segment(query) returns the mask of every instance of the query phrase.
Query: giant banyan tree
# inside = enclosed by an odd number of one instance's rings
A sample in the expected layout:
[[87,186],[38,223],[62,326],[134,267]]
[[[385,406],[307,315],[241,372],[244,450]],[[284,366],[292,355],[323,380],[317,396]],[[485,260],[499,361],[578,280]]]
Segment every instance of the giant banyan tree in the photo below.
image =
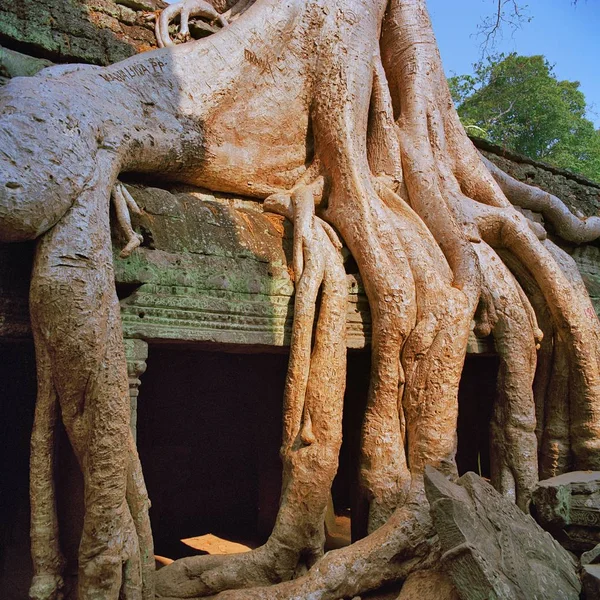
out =
[[[14,79],[0,91],[0,241],[38,240],[31,286],[31,314],[37,355],[38,393],[31,454],[31,541],[35,573],[30,596],[37,600],[60,599],[62,580],[53,468],[56,421],[62,419],[85,479],[85,519],[79,555],[79,599],[99,600],[208,597],[235,599],[346,599],[432,566],[441,554],[424,492],[424,468],[430,464],[451,478],[456,476],[457,394],[469,332],[493,336],[500,359],[499,386],[491,427],[493,485],[526,512],[535,481],[572,469],[600,469],[600,326],[573,261],[515,206],[542,211],[562,237],[578,244],[600,234],[598,218],[578,219],[556,198],[514,180],[483,160],[467,137],[453,107],[424,0],[186,0],[167,9],[156,21],[160,48],[106,68],[73,64],[45,69],[35,77]],[[129,424],[128,384],[112,262],[110,214],[128,239],[124,254],[141,243],[128,216],[138,207],[118,180],[121,173],[141,174],[255,198],[294,223],[293,265],[296,287],[293,335],[284,402],[282,454],[284,477],[279,514],[271,538],[260,548],[241,555],[194,557],[177,561],[155,574],[147,495]],[[346,282],[342,246],[346,246],[359,268],[372,313],[372,367],[368,402],[362,429],[360,479],[369,507],[366,537],[345,548],[324,554],[324,515],[338,462],[345,376]],[[217,34],[175,46],[169,37],[169,22],[179,16],[184,39],[190,15],[219,23]]]

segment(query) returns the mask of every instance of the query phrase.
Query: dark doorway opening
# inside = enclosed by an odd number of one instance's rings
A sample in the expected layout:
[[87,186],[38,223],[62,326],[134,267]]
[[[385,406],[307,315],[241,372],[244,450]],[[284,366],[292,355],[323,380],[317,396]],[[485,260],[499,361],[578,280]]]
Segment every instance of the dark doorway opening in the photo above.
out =
[[[281,462],[279,457],[283,393],[288,360],[288,352],[270,353],[262,350],[239,354],[239,347],[233,347],[236,353],[206,347],[173,345],[150,346],[147,371],[142,379],[138,407],[138,445],[152,506],[151,515],[156,553],[173,559],[193,552],[179,540],[210,533],[226,539],[255,546],[265,541],[272,529],[277,512],[281,485]],[[350,352],[344,420],[344,441],[340,457],[340,469],[332,487],[336,513],[348,515],[355,486],[361,422],[368,388],[369,352]]]
[[19,600],[27,597],[32,574],[29,538],[29,445],[33,421],[36,393],[35,355],[32,342],[0,344],[0,471],[2,479],[0,486],[0,598],[7,600]]
[[490,478],[490,424],[493,406],[496,396],[496,390],[499,362],[498,356],[493,355],[467,355],[460,383],[459,393],[458,440],[457,463],[459,475],[472,471],[486,478]]
[[281,475],[278,456],[281,427],[281,400],[287,365],[287,354],[218,352],[174,345],[156,345],[149,348],[148,368],[142,380],[138,405],[138,446],[152,506],[151,515],[156,553],[173,559],[186,550],[178,540],[208,533],[236,541],[261,542],[265,536],[264,525],[273,520],[272,514],[277,505]]

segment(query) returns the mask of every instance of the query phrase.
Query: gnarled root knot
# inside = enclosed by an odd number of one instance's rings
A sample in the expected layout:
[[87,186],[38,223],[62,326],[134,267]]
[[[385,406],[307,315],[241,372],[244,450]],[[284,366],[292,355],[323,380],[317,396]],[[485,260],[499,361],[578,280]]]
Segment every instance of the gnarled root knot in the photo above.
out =
[[169,23],[179,15],[180,21],[178,37],[186,42],[190,37],[189,27],[189,21],[190,17],[199,17],[212,21],[218,21],[223,28],[228,25],[227,18],[222,14],[216,11],[214,7],[208,2],[204,0],[185,0],[171,4],[159,13],[156,18],[155,29],[155,33],[157,41],[159,47],[169,47],[175,45],[169,34]]

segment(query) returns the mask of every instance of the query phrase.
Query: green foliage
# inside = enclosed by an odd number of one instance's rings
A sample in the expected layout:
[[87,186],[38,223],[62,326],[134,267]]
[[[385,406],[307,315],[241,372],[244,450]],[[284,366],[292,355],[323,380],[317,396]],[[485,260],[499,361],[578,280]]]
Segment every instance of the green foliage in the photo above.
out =
[[585,117],[586,103],[584,95],[579,89],[579,82],[557,80],[552,67],[543,56],[520,56],[514,53],[489,58],[474,65],[474,74],[449,78],[450,89],[461,119],[468,132],[523,155],[580,173],[596,181],[600,181],[600,130],[595,130],[593,123]]

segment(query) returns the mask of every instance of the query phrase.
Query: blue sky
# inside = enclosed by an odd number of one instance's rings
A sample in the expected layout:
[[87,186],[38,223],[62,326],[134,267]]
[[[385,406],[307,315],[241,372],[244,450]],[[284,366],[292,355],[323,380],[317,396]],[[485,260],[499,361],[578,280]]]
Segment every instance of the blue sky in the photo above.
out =
[[[496,50],[506,52],[514,51],[523,55],[542,54],[552,63],[557,77],[580,82],[588,104],[593,107],[588,116],[600,128],[600,0],[579,0],[574,7],[571,0],[522,0],[522,4],[527,4],[529,16],[533,17],[529,23],[525,23],[514,34],[509,26],[504,26],[502,39],[497,39]],[[484,17],[492,14],[496,4],[495,0],[428,0],[428,6],[444,65],[447,75],[472,73],[471,65],[480,57],[482,38],[477,36],[478,26]]]

